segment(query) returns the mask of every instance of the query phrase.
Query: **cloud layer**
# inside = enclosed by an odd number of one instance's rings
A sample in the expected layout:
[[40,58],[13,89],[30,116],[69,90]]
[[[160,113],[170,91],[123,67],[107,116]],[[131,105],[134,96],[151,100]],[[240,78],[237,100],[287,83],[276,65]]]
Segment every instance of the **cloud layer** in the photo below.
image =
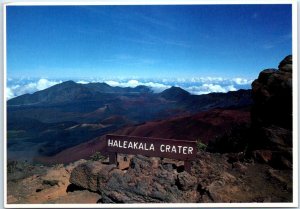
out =
[[43,90],[50,87],[54,85],[63,82],[61,81],[52,81],[42,78],[40,80],[34,81],[28,80],[27,82],[23,80],[14,81],[12,80],[9,81],[6,89],[6,93],[7,99],[10,99],[15,97],[18,96],[29,93],[33,93],[37,91]]
[[[135,87],[141,85],[147,86],[151,88],[156,94],[172,86],[176,86],[180,87],[193,94],[199,95],[204,94],[215,92],[222,92],[235,91],[241,89],[247,89],[251,88],[251,84],[253,80],[244,78],[230,78],[232,79],[217,77],[194,77],[192,78],[180,78],[172,79],[168,78],[160,79],[104,79],[76,80],[74,81],[80,84],[86,84],[92,82],[104,82],[111,86],[128,87]],[[7,100],[27,93],[32,93],[48,88],[52,86],[64,82],[61,80],[50,80],[43,78],[35,80],[25,79],[13,80],[15,79],[8,79],[8,83],[7,85],[6,92]]]
[[111,86],[127,87],[131,87],[133,88],[137,86],[142,85],[146,86],[151,87],[154,92],[157,93],[162,91],[166,89],[171,87],[171,85],[169,85],[161,83],[150,81],[146,82],[144,81],[140,81],[133,79],[126,81],[119,81],[109,80],[104,82]]

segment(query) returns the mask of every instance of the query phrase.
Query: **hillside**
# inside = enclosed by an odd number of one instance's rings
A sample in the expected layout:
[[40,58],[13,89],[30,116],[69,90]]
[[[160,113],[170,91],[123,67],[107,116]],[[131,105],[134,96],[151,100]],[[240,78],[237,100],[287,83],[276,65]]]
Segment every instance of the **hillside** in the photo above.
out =
[[[250,114],[249,110],[232,110],[214,109],[214,110],[202,112],[191,116],[185,116],[168,119],[169,120],[152,121],[137,125],[127,126],[111,133],[113,134],[134,136],[164,138],[183,140],[199,140],[203,143],[207,144],[218,136],[222,136],[236,126],[249,126],[250,118]],[[101,152],[102,154],[106,154],[105,145],[105,137],[98,137],[90,141],[73,147],[72,147],[52,156],[46,157],[39,157],[34,160],[39,162],[55,164],[56,163],[69,163],[83,158],[87,159],[97,151]]]
[[[148,87],[142,86],[131,88],[112,87],[104,83],[99,83],[79,84],[72,81],[67,81],[38,92],[17,97],[8,101],[8,110],[7,114],[8,128],[8,157],[11,159],[23,159],[32,160],[32,157],[52,156],[69,148],[102,136],[109,133],[112,133],[125,127],[133,127],[151,121],[167,120],[174,118],[189,117],[203,111],[208,111],[217,108],[228,108],[233,109],[247,107],[252,103],[250,90],[240,90],[235,92],[223,93],[215,93],[204,95],[192,95],[178,87],[172,87],[160,93],[153,93]],[[195,125],[200,123],[190,120],[194,131],[197,129]],[[180,136],[180,132],[175,134]]]

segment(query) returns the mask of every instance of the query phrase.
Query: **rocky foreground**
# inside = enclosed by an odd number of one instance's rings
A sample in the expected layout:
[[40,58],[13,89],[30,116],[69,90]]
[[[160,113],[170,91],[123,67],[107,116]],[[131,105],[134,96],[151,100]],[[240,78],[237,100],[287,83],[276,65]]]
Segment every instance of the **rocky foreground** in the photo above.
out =
[[[184,171],[183,162],[173,160],[156,158],[150,158],[142,156],[134,156],[126,162],[121,162],[119,166],[109,165],[105,161],[88,161],[82,160],[67,166],[58,165],[53,167],[42,167],[39,175],[35,174],[21,179],[11,179],[8,183],[8,203],[122,203],[177,203],[188,202],[192,203],[237,202],[292,202],[292,174],[291,170],[277,170],[266,164],[255,163],[254,161],[244,159],[243,153],[220,154],[204,152],[198,152],[196,160],[192,162],[192,170],[190,174]],[[32,167],[28,170],[37,169],[37,167]]]
[[275,170],[268,166],[249,162],[243,161],[240,154],[223,155],[213,154],[203,152],[198,154],[197,160],[193,162],[192,173],[190,174],[183,170],[183,166],[176,161],[167,161],[139,156],[133,157],[130,162],[128,170],[120,170],[111,165],[106,165],[99,162],[90,162],[82,164],[75,168],[71,175],[70,182],[75,185],[97,193],[102,197],[97,202],[106,203],[145,203],[149,202],[156,203],[173,203],[188,202],[192,203],[203,202],[285,202],[292,201],[291,198],[292,185],[290,184],[292,176],[283,171]]

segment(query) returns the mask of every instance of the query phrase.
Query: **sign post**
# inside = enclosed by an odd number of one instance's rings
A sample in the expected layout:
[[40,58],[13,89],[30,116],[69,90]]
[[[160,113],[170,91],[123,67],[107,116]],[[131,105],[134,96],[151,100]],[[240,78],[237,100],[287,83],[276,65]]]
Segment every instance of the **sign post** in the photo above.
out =
[[197,150],[196,149],[196,141],[187,141],[168,139],[155,138],[145,137],[129,136],[115,135],[106,135],[106,142],[107,150],[109,153],[109,164],[117,164],[117,153],[128,154],[138,154],[150,157],[160,157],[180,160],[184,162],[185,171],[190,172],[191,170],[191,161],[195,159]]

